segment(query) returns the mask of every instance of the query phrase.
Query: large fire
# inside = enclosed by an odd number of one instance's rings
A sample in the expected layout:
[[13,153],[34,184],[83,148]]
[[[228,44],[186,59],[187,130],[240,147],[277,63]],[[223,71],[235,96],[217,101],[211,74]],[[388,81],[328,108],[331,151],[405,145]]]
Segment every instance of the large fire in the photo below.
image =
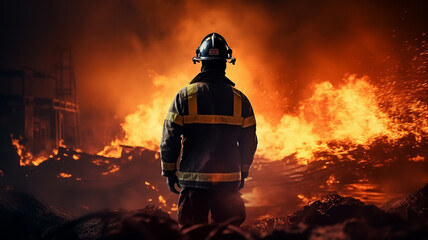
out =
[[[417,18],[411,19],[418,7],[405,4],[368,3],[335,1],[310,4],[299,1],[233,1],[226,4],[197,1],[187,1],[171,4],[146,1],[117,1],[101,6],[97,4],[69,8],[71,12],[60,14],[65,9],[47,8],[49,14],[40,12],[43,6],[34,10],[37,17],[55,13],[61,28],[31,21],[27,31],[12,31],[7,37],[18,34],[17,40],[6,40],[14,44],[4,55],[11,66],[31,65],[33,59],[42,66],[50,62],[47,47],[70,43],[73,51],[80,108],[83,151],[68,148],[62,143],[50,153],[34,154],[25,149],[25,136],[11,136],[11,142],[15,148],[27,183],[40,182],[32,188],[43,193],[58,193],[49,189],[49,185],[62,184],[57,190],[66,189],[65,197],[83,189],[88,198],[65,199],[80,202],[79,208],[95,210],[98,205],[86,200],[98,194],[106,204],[101,207],[139,207],[143,204],[155,204],[171,212],[177,211],[176,196],[169,192],[160,173],[159,146],[164,120],[175,94],[189,83],[198,72],[200,65],[192,65],[191,58],[201,38],[211,32],[218,32],[226,38],[237,60],[236,66],[228,65],[226,74],[250,100],[255,111],[259,144],[249,177],[242,192],[248,207],[254,207],[248,213],[260,218],[284,214],[289,210],[316,199],[327,192],[336,191],[342,195],[356,197],[367,203],[382,204],[396,196],[418,188],[428,180],[426,166],[428,143],[428,92],[426,28]],[[10,15],[28,21],[27,11],[20,11]],[[14,174],[1,167],[0,178],[5,179]],[[21,32],[29,34],[22,38]]]
[[[381,99],[379,93],[386,89],[380,89],[372,84],[367,76],[358,78],[354,75],[346,76],[342,85],[336,86],[327,81],[318,83],[314,86],[312,96],[301,103],[296,114],[284,114],[278,123],[273,123],[263,114],[273,109],[255,109],[258,124],[257,129],[259,141],[259,146],[256,154],[258,158],[270,161],[280,160],[293,154],[301,165],[315,160],[314,153],[322,151],[328,151],[332,154],[338,154],[354,149],[359,145],[369,145],[380,138],[391,143],[411,133],[420,136],[428,133],[426,117],[427,106],[419,102],[405,107],[416,113],[420,114],[421,121],[409,123],[400,121],[381,106],[389,99]],[[178,84],[172,87],[170,83],[181,83],[183,87],[189,78],[182,76],[176,79],[171,79],[163,76],[155,75],[153,80],[158,88],[155,93],[150,104],[140,104],[136,112],[128,115],[122,125],[125,137],[116,139],[99,154],[109,156],[120,156],[121,149],[120,145],[142,146],[152,150],[158,150],[161,135],[164,116],[175,93],[179,88]],[[332,142],[341,143],[347,146],[346,151],[339,143],[338,147],[333,148],[328,144]],[[402,104],[392,107],[398,111],[403,111]],[[393,96],[394,101],[400,102],[397,96]],[[263,99],[251,99],[256,102]]]

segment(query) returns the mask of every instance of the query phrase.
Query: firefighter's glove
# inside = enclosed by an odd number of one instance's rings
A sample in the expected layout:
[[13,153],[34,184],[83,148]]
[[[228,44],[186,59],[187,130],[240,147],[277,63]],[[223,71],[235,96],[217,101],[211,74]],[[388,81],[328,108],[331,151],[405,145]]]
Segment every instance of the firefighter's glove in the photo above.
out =
[[239,189],[242,189],[244,187],[245,179],[246,178],[247,178],[249,174],[247,173],[249,172],[241,172],[241,180],[240,184]]
[[239,189],[242,189],[244,187],[245,179],[246,178],[241,178],[241,180],[240,184]]
[[181,187],[179,183],[178,177],[175,175],[173,176],[168,177],[166,181],[168,186],[169,190],[174,193],[179,194],[179,191],[176,190],[175,185],[176,183],[178,187],[178,188],[182,188]]

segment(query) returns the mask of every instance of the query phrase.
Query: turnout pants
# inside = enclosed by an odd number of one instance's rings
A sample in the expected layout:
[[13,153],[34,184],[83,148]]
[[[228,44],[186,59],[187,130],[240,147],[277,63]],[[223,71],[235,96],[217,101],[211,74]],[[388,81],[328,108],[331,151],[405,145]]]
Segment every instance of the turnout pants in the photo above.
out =
[[184,226],[204,223],[208,223],[208,215],[211,210],[211,217],[214,223],[223,223],[228,221],[232,224],[239,226],[243,223],[246,217],[245,208],[241,195],[238,189],[220,189],[216,188],[210,189],[184,188],[181,192],[179,197],[178,220],[179,224]]

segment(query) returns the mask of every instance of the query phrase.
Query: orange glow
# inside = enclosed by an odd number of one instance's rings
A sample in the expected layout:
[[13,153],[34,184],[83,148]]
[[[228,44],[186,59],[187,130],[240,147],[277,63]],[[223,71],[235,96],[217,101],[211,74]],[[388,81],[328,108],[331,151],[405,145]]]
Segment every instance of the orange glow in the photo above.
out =
[[20,139],[15,139],[11,134],[11,140],[12,144],[16,149],[17,153],[20,158],[20,166],[37,166],[48,159],[48,157],[44,156],[42,156],[34,157],[32,153],[28,152],[24,146],[19,143]]
[[159,195],[158,199],[160,204],[163,204],[161,205],[166,206],[166,202],[165,198],[161,195]]
[[150,183],[146,181],[145,180],[145,185],[151,188],[152,190],[159,191],[157,188]]
[[262,220],[274,217],[275,216],[273,216],[269,214],[266,214],[264,215],[259,216],[258,215],[257,220],[262,221]]
[[301,198],[302,204],[303,205],[308,204],[310,202],[317,200],[317,196],[307,197],[302,194],[298,194],[297,196],[300,200]]
[[[377,97],[379,90],[371,84],[368,77],[358,78],[354,75],[350,75],[343,79],[344,84],[336,86],[326,81],[313,85],[313,95],[300,104],[296,114],[284,114],[278,123],[274,123],[267,116],[276,109],[255,109],[257,121],[257,129],[259,144],[256,154],[259,158],[274,161],[283,159],[294,154],[299,163],[305,165],[315,160],[314,152],[327,151],[334,155],[339,156],[359,145],[369,145],[375,140],[382,137],[391,142],[395,141],[410,131],[413,126],[404,126],[379,107],[382,100]],[[174,96],[180,87],[185,86],[189,78],[183,75],[178,75],[175,80],[152,73],[153,82],[156,87],[152,101],[148,104],[141,104],[136,112],[129,114],[121,125],[125,134],[125,138],[117,138],[99,154],[107,156],[119,157],[122,150],[120,145],[142,146],[152,150],[158,150],[162,131],[162,126],[166,112]],[[347,146],[346,150],[340,146],[333,148],[327,144],[333,142],[343,143]],[[427,123],[418,128],[427,131]],[[424,111],[424,107],[418,110],[415,105],[415,111]],[[250,99],[256,102],[263,99]]]
[[64,139],[60,139],[59,144],[58,143],[59,147],[67,148],[67,147],[64,143]]
[[340,183],[340,181],[336,180],[334,176],[332,176],[334,175],[330,176],[328,180],[326,182],[327,185],[330,186],[337,183]]
[[97,154],[110,157],[120,157],[123,148],[119,145],[142,146],[148,149],[157,151],[159,148],[160,139],[162,132],[162,125],[170,104],[171,104],[173,98],[178,91],[189,82],[190,76],[181,75],[179,74],[174,80],[165,76],[161,76],[155,73],[150,74],[155,88],[151,103],[149,104],[139,104],[137,111],[126,116],[124,123],[120,124],[125,134],[125,138],[118,138],[111,142],[112,143]]
[[117,164],[113,164],[108,167],[108,171],[106,172],[102,172],[102,175],[108,175],[112,173],[114,173],[120,170],[120,166],[116,165]]
[[56,177],[59,178],[71,178],[72,176],[73,175],[68,173],[62,172]]
[[424,162],[425,160],[425,158],[419,155],[415,156],[417,157],[412,158],[408,159],[411,161],[416,162]]

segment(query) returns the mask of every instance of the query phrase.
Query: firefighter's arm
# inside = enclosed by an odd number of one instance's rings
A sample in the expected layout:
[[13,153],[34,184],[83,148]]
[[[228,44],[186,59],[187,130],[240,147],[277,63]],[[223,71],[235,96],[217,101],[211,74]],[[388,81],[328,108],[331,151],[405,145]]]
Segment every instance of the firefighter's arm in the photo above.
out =
[[239,147],[241,158],[241,174],[242,178],[248,177],[250,167],[253,161],[254,156],[257,146],[256,126],[256,122],[253,110],[251,105],[248,99],[244,95],[243,108],[243,116],[244,118],[240,136],[239,139]]
[[183,132],[183,118],[181,109],[181,98],[179,93],[174,100],[167,114],[163,127],[163,132],[161,141],[160,146],[160,152],[162,172],[162,176],[169,177],[175,176],[177,168],[177,161],[180,155],[181,147],[181,136]]

